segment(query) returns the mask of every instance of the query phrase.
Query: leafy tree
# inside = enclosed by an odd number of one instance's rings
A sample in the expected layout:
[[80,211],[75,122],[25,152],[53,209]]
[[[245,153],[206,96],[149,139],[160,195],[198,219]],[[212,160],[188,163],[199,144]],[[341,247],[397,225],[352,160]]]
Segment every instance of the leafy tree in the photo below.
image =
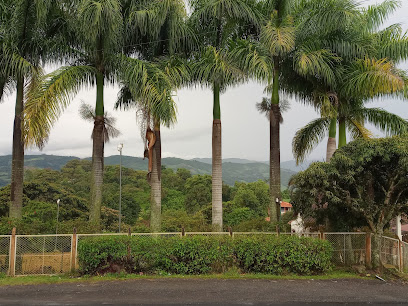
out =
[[382,139],[356,140],[336,151],[329,164],[319,163],[313,164],[306,170],[294,176],[293,181],[293,197],[294,207],[306,216],[309,215],[316,216],[326,208],[335,209],[343,214],[338,214],[336,218],[349,219],[348,225],[362,219],[374,234],[373,249],[373,267],[379,267],[380,245],[380,239],[388,223],[400,213],[407,211],[408,205],[408,153],[407,148],[408,142],[406,138],[394,137]]
[[205,206],[211,203],[211,176],[207,175],[195,175],[190,178],[186,181],[185,188],[185,196],[186,194],[185,202],[185,206],[188,213],[193,213],[198,211]]

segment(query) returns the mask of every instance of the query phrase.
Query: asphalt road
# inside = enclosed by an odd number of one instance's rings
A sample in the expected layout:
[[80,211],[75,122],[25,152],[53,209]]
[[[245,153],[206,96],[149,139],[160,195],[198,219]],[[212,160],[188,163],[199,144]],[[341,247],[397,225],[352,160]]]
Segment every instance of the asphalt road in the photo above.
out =
[[354,303],[387,304],[408,304],[408,286],[400,283],[385,283],[378,280],[279,280],[242,280],[192,279],[141,279],[135,280],[44,285],[10,286],[0,287],[0,304],[39,304],[43,305],[78,304],[206,304],[239,304],[243,305],[260,304],[291,304],[296,305],[302,303],[310,305],[323,304],[330,305],[334,303],[350,304]]

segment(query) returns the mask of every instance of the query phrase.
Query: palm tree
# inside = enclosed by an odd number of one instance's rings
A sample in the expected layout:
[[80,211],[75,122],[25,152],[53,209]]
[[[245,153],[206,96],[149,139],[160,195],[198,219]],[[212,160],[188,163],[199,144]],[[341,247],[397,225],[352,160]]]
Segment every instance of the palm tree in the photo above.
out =
[[24,125],[24,101],[29,91],[33,89],[42,73],[42,65],[53,60],[59,52],[56,48],[56,41],[61,39],[60,31],[64,28],[63,19],[55,20],[51,17],[60,15],[56,3],[48,1],[17,0],[2,2],[1,12],[0,35],[2,44],[0,48],[2,53],[0,80],[0,98],[3,94],[4,88],[15,86],[16,92],[15,116],[14,120],[13,137],[12,164],[11,190],[9,216],[13,218],[21,218],[22,214],[23,190],[24,164],[24,143],[22,126]]
[[[159,232],[161,227],[161,199],[162,195],[161,190],[161,126],[164,125],[168,127],[176,122],[176,106],[171,94],[171,90],[162,88],[162,100],[149,101],[139,97],[134,98],[131,93],[125,82],[121,82],[125,85],[121,88],[116,105],[125,109],[135,108],[140,126],[142,139],[145,141],[147,148],[148,143],[153,141],[154,145],[150,147],[151,153],[149,156],[149,163],[152,167],[149,166],[148,181],[151,186],[151,206],[150,227],[152,232]],[[151,133],[154,140],[148,139]]]
[[230,86],[243,81],[245,76],[231,59],[228,53],[228,48],[232,38],[241,37],[250,35],[257,26],[260,16],[255,7],[255,2],[250,0],[192,0],[190,4],[193,10],[190,19],[190,21],[197,30],[200,43],[203,47],[194,54],[192,58],[193,63],[193,82],[201,84],[204,87],[211,88],[213,95],[213,114],[212,137],[212,225],[214,231],[222,231],[223,226],[222,211],[222,184],[221,117],[220,94]]
[[[70,51],[66,58],[60,60],[72,61],[72,65],[64,66],[46,76],[35,92],[29,98],[26,105],[26,117],[27,145],[43,146],[49,135],[51,127],[81,88],[95,85],[96,89],[95,117],[93,132],[92,171],[91,182],[90,222],[100,224],[100,211],[102,200],[102,193],[104,154],[104,129],[105,123],[104,112],[104,83],[115,81],[123,64],[120,54],[122,50],[124,39],[124,28],[121,1],[117,0],[98,1],[82,0],[71,2],[73,8],[65,11],[69,15],[70,39],[69,43]],[[144,76],[145,62],[136,60],[139,66],[133,66],[138,69],[139,79],[132,86],[136,91],[142,88],[141,84],[146,85]]]
[[[354,6],[348,5],[348,1],[343,1],[341,5],[330,0],[324,1],[312,0],[308,1],[272,0],[259,3],[264,17],[262,25],[256,41],[242,40],[237,42],[233,45],[231,53],[242,69],[246,71],[253,77],[266,84],[266,90],[270,95],[270,111],[268,109],[270,129],[270,202],[269,209],[271,222],[277,222],[280,216],[280,210],[277,204],[281,198],[280,161],[280,122],[282,121],[280,95],[287,87],[286,82],[290,82],[286,75],[292,75],[289,79],[299,77],[308,79],[315,76],[329,84],[334,83],[335,77],[332,67],[339,59],[330,49],[326,48],[323,42],[330,37],[333,30],[332,22],[341,21],[344,14],[354,14]],[[299,97],[304,98],[302,93],[295,90],[288,90],[289,93],[294,93]]]
[[[329,138],[327,147],[326,162],[330,159],[336,149],[336,135],[337,121],[339,124],[339,147],[346,145],[346,127],[351,133],[353,138],[358,137],[368,137],[372,134],[364,128],[364,122],[370,122],[390,134],[398,134],[403,132],[406,127],[406,122],[399,117],[388,113],[381,109],[373,109],[365,108],[363,104],[373,97],[401,93],[406,85],[406,78],[403,72],[395,68],[395,63],[408,57],[407,40],[406,35],[401,35],[401,29],[397,24],[380,31],[375,32],[386,16],[396,9],[398,1],[385,1],[384,3],[361,10],[359,14],[353,17],[348,23],[353,26],[347,31],[338,31],[330,45],[333,50],[343,58],[342,62],[337,64],[337,80],[335,86],[329,86],[323,83],[317,84],[309,84],[309,94],[313,97],[309,99],[315,107],[321,109],[322,118],[313,121],[297,132],[293,141],[293,151],[298,163],[302,161],[305,157],[324,136],[329,128]],[[341,48],[340,45],[353,46],[353,48]],[[307,80],[296,80],[304,85]],[[363,28],[362,24],[369,25]]]

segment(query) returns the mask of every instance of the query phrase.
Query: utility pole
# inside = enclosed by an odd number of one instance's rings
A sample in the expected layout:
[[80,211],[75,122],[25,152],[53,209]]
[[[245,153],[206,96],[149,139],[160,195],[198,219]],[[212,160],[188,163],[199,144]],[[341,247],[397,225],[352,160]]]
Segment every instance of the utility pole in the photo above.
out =
[[119,182],[120,186],[119,191],[119,234],[121,231],[121,207],[122,189],[122,155],[123,143],[120,143],[118,146],[118,150],[120,153],[120,165]]

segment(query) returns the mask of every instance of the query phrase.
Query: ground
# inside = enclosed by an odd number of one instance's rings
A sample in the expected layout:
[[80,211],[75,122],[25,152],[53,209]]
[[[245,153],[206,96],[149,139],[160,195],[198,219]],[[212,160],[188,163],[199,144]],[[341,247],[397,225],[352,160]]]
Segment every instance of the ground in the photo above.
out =
[[335,302],[340,303],[365,303],[382,304],[387,303],[406,304],[408,300],[408,287],[400,282],[383,282],[379,280],[370,279],[312,280],[277,280],[255,279],[142,279],[111,281],[32,285],[20,286],[0,286],[0,304],[39,304],[43,305],[74,304],[228,304],[297,304],[301,302],[311,305],[318,303],[327,304]]

